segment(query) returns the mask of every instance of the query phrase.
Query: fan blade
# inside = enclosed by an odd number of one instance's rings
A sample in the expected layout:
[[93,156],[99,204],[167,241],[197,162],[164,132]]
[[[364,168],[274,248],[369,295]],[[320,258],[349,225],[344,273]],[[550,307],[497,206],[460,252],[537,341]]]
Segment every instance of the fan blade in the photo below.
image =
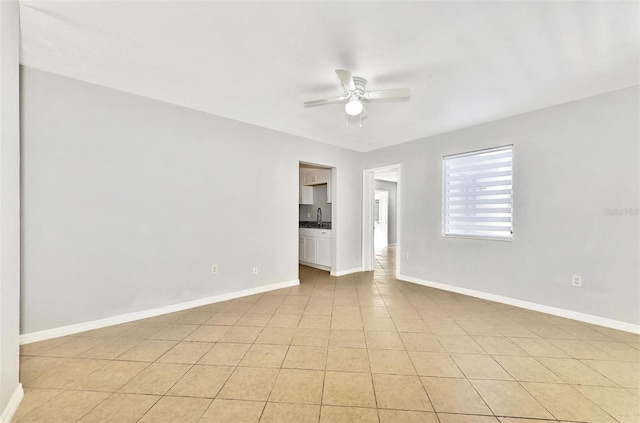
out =
[[352,76],[351,72],[347,70],[338,69],[335,71],[341,82],[345,90],[349,90],[352,91],[356,89],[355,83]]
[[390,89],[370,91],[365,93],[364,96],[365,99],[378,99],[401,98],[406,98],[410,97],[411,93],[409,88],[398,88],[394,89]]
[[340,102],[348,98],[344,96],[340,96],[340,97],[318,100],[304,102],[305,107],[309,107],[322,105],[336,103]]

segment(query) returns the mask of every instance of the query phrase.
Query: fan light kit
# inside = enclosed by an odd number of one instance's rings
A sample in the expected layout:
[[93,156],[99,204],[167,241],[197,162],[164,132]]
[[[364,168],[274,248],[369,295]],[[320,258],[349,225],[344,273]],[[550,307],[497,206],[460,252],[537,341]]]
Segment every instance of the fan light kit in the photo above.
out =
[[343,96],[326,99],[305,102],[304,105],[308,107],[337,103],[348,100],[345,104],[345,111],[347,115],[355,117],[358,116],[363,120],[366,116],[366,111],[364,107],[363,101],[383,99],[402,99],[411,97],[409,88],[401,88],[369,91],[365,91],[366,80],[360,77],[353,76],[351,71],[339,69],[335,71],[341,82],[344,92]]

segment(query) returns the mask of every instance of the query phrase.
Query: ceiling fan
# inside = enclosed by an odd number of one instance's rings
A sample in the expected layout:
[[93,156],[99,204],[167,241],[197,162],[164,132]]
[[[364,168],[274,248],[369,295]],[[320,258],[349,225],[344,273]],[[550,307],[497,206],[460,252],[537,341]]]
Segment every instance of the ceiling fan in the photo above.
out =
[[364,108],[363,101],[385,99],[395,99],[410,98],[410,88],[399,88],[369,91],[365,91],[366,81],[364,78],[353,76],[351,72],[347,70],[337,69],[336,73],[342,84],[345,95],[327,99],[308,101],[303,104],[307,107],[317,106],[341,102],[347,100],[345,104],[345,112],[350,116],[359,116],[364,119],[366,113]]

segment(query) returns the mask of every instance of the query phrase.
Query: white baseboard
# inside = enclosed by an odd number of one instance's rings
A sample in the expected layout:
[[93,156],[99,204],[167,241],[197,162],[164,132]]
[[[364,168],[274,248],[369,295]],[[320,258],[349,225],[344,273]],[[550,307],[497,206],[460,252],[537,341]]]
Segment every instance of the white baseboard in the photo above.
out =
[[6,406],[2,412],[0,416],[0,423],[10,423],[22,400],[24,396],[24,391],[22,386],[23,385],[19,383]]
[[362,272],[364,268],[360,267],[349,269],[333,272],[331,272],[331,276],[339,277],[354,273]]
[[299,261],[299,264],[305,266],[315,268],[317,269],[331,272],[331,267],[329,266],[325,266],[313,263],[303,261]]
[[289,281],[281,282],[218,295],[146,310],[118,315],[102,319],[45,330],[20,335],[20,345],[46,340],[110,326],[179,311],[243,297],[299,285],[299,279]]
[[630,323],[579,312],[544,305],[489,293],[421,279],[404,275],[397,275],[397,279],[447,291],[453,292],[478,298],[501,303],[557,316],[588,323],[632,333],[640,334],[640,325]]

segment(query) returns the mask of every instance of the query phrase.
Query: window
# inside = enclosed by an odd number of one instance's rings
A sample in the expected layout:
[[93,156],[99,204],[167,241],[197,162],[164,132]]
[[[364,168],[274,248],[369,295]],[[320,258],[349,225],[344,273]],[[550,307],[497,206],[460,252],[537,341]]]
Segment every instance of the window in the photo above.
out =
[[512,146],[503,147],[443,157],[443,235],[503,239],[512,240]]

